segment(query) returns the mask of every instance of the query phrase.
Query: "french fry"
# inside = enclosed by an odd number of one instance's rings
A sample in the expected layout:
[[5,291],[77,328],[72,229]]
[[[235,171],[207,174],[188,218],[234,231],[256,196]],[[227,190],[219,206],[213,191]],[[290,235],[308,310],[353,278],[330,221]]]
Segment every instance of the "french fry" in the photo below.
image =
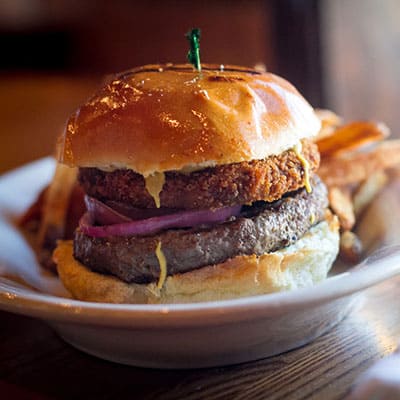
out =
[[75,168],[70,168],[62,164],[58,164],[52,181],[46,192],[42,213],[42,218],[38,236],[38,242],[41,247],[49,247],[53,246],[55,240],[63,237],[65,229],[67,211],[71,194],[76,181],[77,169]]
[[354,152],[336,157],[324,158],[321,163],[318,173],[327,185],[331,187],[338,186],[343,186],[362,182],[378,170],[382,170],[393,167],[400,164],[400,140],[393,140],[380,143],[372,150],[368,152]]
[[384,123],[358,121],[349,123],[340,127],[331,135],[317,140],[317,144],[322,157],[329,157],[339,155],[344,153],[361,147],[371,143],[378,142],[386,138],[390,135],[390,130]]
[[349,263],[355,264],[360,261],[363,249],[362,244],[360,240],[356,234],[350,231],[346,231],[341,234],[340,239],[340,257],[346,261],[351,262]]
[[353,196],[353,201],[354,211],[357,218],[358,218],[374,198],[382,189],[388,181],[388,175],[383,171],[378,171],[374,173],[366,180],[360,185]]
[[330,205],[333,211],[338,217],[340,226],[344,231],[351,230],[355,223],[355,218],[353,206],[351,199],[351,196],[349,191],[343,188],[335,187],[330,187],[328,193]]
[[340,127],[329,135],[319,136],[317,142],[321,155],[321,164],[318,173],[328,187],[328,194],[331,208],[338,217],[342,233],[340,240],[340,255],[342,259],[355,264],[360,261],[362,254],[362,243],[358,236],[350,231],[367,207],[387,183],[389,179],[388,174],[400,173],[400,140],[384,141],[390,134],[389,129],[383,124],[367,122],[354,122]]
[[320,131],[314,141],[318,141],[324,138],[331,136],[342,123],[342,119],[338,115],[331,111],[326,109],[316,109],[315,112],[317,116],[321,122],[321,127]]

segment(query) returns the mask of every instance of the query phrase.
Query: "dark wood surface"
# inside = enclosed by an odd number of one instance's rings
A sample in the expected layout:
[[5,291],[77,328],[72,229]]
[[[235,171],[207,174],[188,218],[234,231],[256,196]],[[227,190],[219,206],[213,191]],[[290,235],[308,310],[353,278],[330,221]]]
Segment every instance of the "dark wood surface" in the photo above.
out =
[[349,391],[356,378],[378,359],[395,351],[400,335],[400,276],[366,291],[362,306],[329,332],[308,345],[281,355],[259,361],[228,367],[197,370],[150,370],[114,364],[85,354],[64,343],[45,322],[0,311],[0,399],[45,399],[49,398],[64,399],[115,399],[124,398],[149,399],[342,399]]

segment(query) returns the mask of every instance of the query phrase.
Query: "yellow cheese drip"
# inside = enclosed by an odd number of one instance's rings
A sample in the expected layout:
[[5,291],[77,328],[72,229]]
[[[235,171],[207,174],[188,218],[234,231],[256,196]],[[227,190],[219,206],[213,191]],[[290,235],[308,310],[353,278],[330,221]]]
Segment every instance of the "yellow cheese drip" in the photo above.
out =
[[300,141],[299,143],[295,145],[293,149],[297,157],[302,164],[304,171],[304,184],[307,192],[310,193],[312,192],[312,188],[310,182],[310,177],[309,168],[310,168],[308,160],[305,159],[301,152],[302,152],[302,146]]
[[159,279],[157,285],[157,289],[161,289],[163,286],[165,282],[167,275],[167,265],[165,256],[161,248],[161,242],[159,241],[156,248],[156,254],[159,264],[160,270],[160,274]]
[[155,204],[157,208],[160,208],[160,194],[162,190],[163,186],[165,182],[165,174],[162,172],[156,172],[144,178],[145,180],[145,186],[149,194],[153,197]]

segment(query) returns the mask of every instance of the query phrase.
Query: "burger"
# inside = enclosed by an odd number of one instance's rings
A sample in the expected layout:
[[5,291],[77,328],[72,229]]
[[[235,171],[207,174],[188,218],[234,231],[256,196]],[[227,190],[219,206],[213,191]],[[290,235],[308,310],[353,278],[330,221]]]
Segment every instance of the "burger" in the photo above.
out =
[[78,180],[85,194],[86,211],[80,220],[72,241],[60,241],[53,255],[61,281],[76,299],[89,301],[119,303],[175,303],[209,301],[257,295],[314,285],[325,278],[338,252],[338,221],[329,211],[326,188],[315,172],[319,164],[319,152],[312,139],[320,130],[320,122],[313,109],[291,84],[274,74],[233,66],[202,65],[201,73],[189,65],[166,64],[145,66],[116,75],[71,116],[58,143],[58,162],[79,169]]

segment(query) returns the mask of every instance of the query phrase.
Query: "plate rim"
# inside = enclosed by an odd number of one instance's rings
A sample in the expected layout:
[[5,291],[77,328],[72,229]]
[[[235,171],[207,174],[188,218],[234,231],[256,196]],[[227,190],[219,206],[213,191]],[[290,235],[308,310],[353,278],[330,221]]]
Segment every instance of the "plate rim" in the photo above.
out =
[[164,326],[186,323],[192,325],[203,324],[206,319],[209,323],[216,322],[220,323],[237,321],[238,315],[245,319],[252,319],[283,314],[297,310],[314,307],[357,293],[386,280],[400,273],[400,264],[390,264],[384,274],[371,270],[371,265],[365,269],[346,272],[330,278],[310,288],[297,289],[290,291],[229,300],[197,303],[175,304],[115,304],[88,302],[65,298],[33,291],[20,285],[15,286],[13,281],[0,277],[0,309],[26,315],[62,322],[67,322],[98,324],[109,326],[139,324],[143,326],[151,325],[156,321]]
[[[234,315],[236,322],[238,314],[245,319],[263,316],[271,316],[321,304],[362,291],[400,273],[400,263],[386,263],[386,268],[377,268],[373,265],[360,265],[345,272],[328,278],[322,282],[309,288],[304,288],[288,291],[235,299],[208,302],[177,304],[115,304],[88,302],[65,298],[35,291],[17,284],[13,281],[0,276],[0,309],[25,315],[64,322],[89,323],[108,325],[140,323],[144,325],[154,323],[156,317],[158,323],[169,325],[180,323],[204,323],[204,318],[211,322],[232,321]],[[0,185],[5,184],[8,180],[42,164],[53,165],[52,157],[45,157],[24,165],[16,169],[7,172],[0,177]]]

